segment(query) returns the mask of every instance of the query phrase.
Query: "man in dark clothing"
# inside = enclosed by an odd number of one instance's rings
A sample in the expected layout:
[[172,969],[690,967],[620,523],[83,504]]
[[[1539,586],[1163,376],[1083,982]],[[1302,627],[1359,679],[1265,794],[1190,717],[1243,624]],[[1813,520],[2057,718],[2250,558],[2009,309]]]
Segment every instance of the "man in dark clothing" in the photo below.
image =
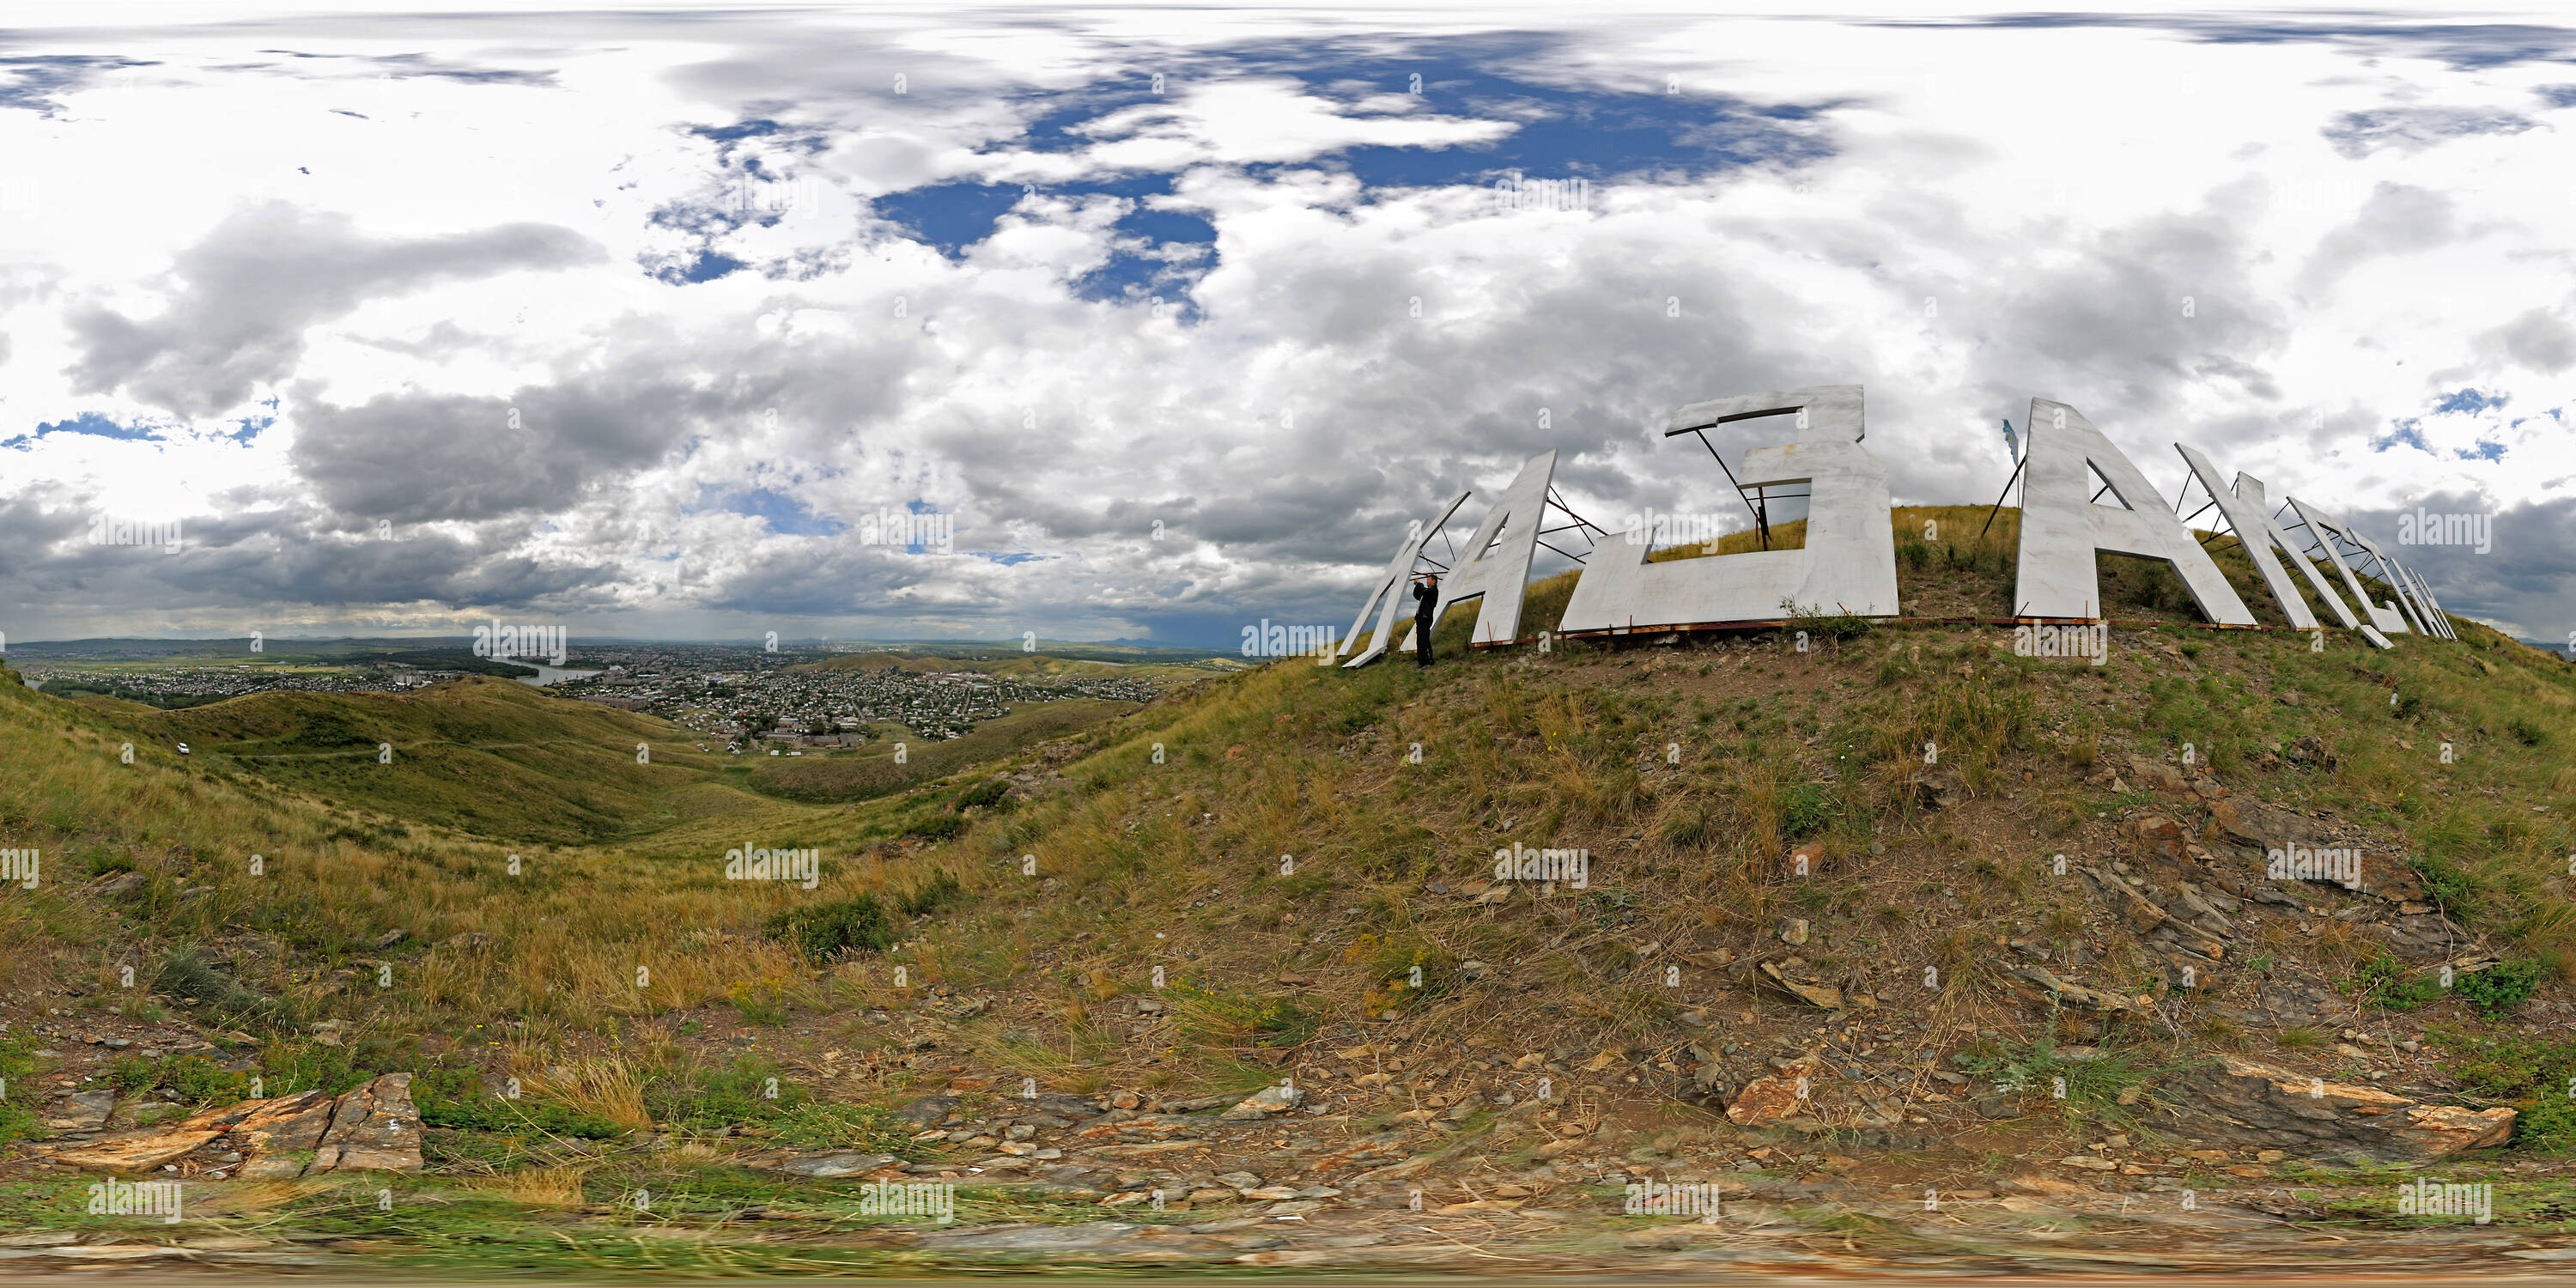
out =
[[1418,664],[1426,669],[1432,663],[1431,635],[1440,598],[1437,576],[1432,574],[1423,574],[1416,582],[1412,594],[1417,603],[1415,618],[1415,638]]

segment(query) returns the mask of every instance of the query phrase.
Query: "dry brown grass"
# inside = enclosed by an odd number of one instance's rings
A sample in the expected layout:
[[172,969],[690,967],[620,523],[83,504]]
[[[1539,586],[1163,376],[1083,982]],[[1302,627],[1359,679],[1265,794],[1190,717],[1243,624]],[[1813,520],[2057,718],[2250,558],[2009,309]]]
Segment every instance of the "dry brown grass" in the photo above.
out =
[[649,1130],[653,1124],[643,1096],[643,1077],[624,1059],[611,1056],[574,1057],[544,1064],[522,1052],[522,1092],[601,1118],[629,1130]]
[[543,1166],[464,1180],[465,1187],[491,1194],[517,1205],[563,1209],[582,1207],[587,1201],[583,1187],[589,1168],[574,1166]]

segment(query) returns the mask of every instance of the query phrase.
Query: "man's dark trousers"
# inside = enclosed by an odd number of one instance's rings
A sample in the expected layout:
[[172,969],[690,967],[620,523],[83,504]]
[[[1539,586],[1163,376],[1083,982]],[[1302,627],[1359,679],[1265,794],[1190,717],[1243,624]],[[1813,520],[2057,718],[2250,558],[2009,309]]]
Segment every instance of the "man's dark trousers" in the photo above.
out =
[[1417,603],[1415,638],[1418,666],[1426,668],[1432,663],[1431,639],[1439,593],[1435,588],[1417,585],[1412,591]]

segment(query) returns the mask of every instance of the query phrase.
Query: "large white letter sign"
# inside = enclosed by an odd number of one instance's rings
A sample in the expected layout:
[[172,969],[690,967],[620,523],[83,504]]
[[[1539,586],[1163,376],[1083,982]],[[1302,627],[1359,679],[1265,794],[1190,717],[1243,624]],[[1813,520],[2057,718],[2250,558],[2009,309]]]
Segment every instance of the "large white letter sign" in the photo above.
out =
[[[1483,599],[1471,642],[1477,644],[1507,643],[1516,640],[1525,593],[1557,453],[1553,449],[1530,457],[1463,548],[1464,560],[1443,578],[1435,622],[1452,606],[1478,596]],[[1409,630],[1400,651],[1413,652],[1417,645]]]
[[[2425,623],[2393,561],[2366,537],[2347,529],[2346,536],[2364,551],[2367,557],[2378,565],[2377,575],[2388,585],[2393,597],[2390,606],[2395,608],[2411,632],[2430,635],[2431,631]],[[2366,564],[2361,571],[2367,573],[2371,570]]]
[[2263,482],[2240,471],[2233,491],[2221,487],[2219,472],[2205,456],[2193,448],[2177,443],[2176,448],[2223,513],[2230,527],[2253,560],[2262,579],[2294,628],[2315,630],[2320,625],[2274,551],[2275,547],[2287,554],[2309,582],[2319,601],[2327,605],[2347,630],[2359,624],[2342,601],[2272,518]]
[[2410,633],[2405,620],[2393,604],[2383,605],[2373,602],[2355,577],[2354,570],[2337,543],[2339,539],[2367,552],[2367,546],[2340,518],[2291,496],[2288,503],[2337,571],[2353,597],[2361,603],[2372,627],[2384,634]]
[[[2212,561],[2133,464],[2072,406],[2036,397],[2030,403],[2030,430],[2013,616],[2096,620],[2102,617],[2095,559],[2098,550],[2164,560],[2180,576],[2206,619],[2225,625],[2255,625],[2252,615]],[[2123,508],[2094,504],[2088,468],[2099,474]]]
[[2387,576],[2402,605],[2411,612],[2411,619],[2418,632],[2438,638],[2444,637],[2443,623],[2438,621],[2421,589],[2419,579],[2395,559],[2371,545],[2371,552],[2378,557]]
[[1429,525],[1414,528],[1405,538],[1358,613],[1339,650],[1346,654],[1355,648],[1372,609],[1383,607],[1366,651],[1344,666],[1363,666],[1384,653],[1399,609],[1408,606],[1405,602],[1408,583],[1421,549],[1471,494],[1463,491],[1443,508]]
[[1893,616],[1899,609],[1886,469],[1858,443],[1865,435],[1863,386],[1839,385],[1775,391],[1692,404],[1673,414],[1666,437],[1757,417],[1797,413],[1800,425],[1795,442],[1751,450],[1736,482],[1743,487],[1809,483],[1810,499],[1804,548],[1648,563],[1651,544],[1598,543],[1570,598],[1559,629],[1568,633],[1783,619],[1783,600],[1857,616]]
[[2457,640],[2457,635],[2426,581],[2411,569],[2400,567],[2399,571],[2413,591],[2417,603],[2424,609],[2435,632],[2445,639]]

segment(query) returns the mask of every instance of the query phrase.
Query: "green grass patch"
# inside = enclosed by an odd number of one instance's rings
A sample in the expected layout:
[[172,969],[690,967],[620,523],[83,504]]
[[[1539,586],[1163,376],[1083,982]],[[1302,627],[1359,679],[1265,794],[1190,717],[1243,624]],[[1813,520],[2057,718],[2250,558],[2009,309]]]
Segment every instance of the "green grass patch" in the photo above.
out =
[[2576,1152],[2576,1038],[2560,1035],[2538,1035],[2445,1026],[2427,1035],[2446,1053],[2446,1069],[2470,1096],[2510,1105],[2518,1111],[2513,1142],[2516,1146],[2551,1153]]
[[613,1122],[568,1106],[535,1098],[486,1094],[481,1071],[469,1068],[425,1070],[413,1079],[412,1092],[423,1123],[429,1127],[517,1136],[535,1134],[578,1139],[614,1140],[626,1134]]
[[2091,1058],[2077,1059],[2063,1055],[2051,1039],[2043,1035],[2025,1044],[2009,1044],[1991,1039],[1981,1040],[1951,1058],[1963,1071],[1989,1079],[2000,1093],[2017,1096],[2026,1104],[2042,1104],[2071,1119],[2090,1115],[2119,1120],[2128,1117],[2128,1107],[2118,1104],[2121,1093],[2144,1084],[2160,1070],[2143,1070],[2132,1055],[2103,1047]]
[[848,952],[885,950],[896,939],[885,909],[872,894],[775,914],[763,923],[763,933],[793,948],[812,963],[826,963]]
[[27,1037],[0,1038],[0,1082],[6,1082],[9,1094],[0,1100],[0,1146],[36,1135],[38,1121],[32,1107],[35,1088],[27,1082],[35,1070],[35,1039]]

